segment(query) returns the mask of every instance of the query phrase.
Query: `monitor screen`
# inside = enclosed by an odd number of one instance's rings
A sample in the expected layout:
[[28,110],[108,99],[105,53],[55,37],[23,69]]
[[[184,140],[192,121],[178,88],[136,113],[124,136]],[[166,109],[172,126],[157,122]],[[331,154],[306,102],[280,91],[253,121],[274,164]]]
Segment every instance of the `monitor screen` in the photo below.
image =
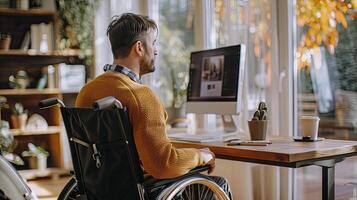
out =
[[[200,113],[234,114],[239,114],[241,87],[243,79],[244,47],[243,45],[237,45],[215,49],[200,51],[191,53],[191,57],[189,74],[188,95],[187,93],[188,108],[187,112]],[[223,111],[221,106],[228,106],[227,110],[223,109]],[[210,107],[215,105],[217,108]],[[193,109],[192,106],[198,107]]]

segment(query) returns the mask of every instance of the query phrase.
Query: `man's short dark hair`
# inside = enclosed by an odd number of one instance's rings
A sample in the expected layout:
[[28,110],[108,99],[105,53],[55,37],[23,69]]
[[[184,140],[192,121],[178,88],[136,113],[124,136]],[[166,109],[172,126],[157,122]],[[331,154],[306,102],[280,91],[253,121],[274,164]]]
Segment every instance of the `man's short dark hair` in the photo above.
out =
[[144,38],[149,32],[151,28],[157,31],[157,26],[155,22],[151,19],[146,16],[130,13],[125,13],[119,16],[114,16],[112,21],[109,25],[107,29],[107,34],[109,38],[114,58],[124,58],[128,56],[130,52],[132,45],[137,41],[141,41],[145,44]]

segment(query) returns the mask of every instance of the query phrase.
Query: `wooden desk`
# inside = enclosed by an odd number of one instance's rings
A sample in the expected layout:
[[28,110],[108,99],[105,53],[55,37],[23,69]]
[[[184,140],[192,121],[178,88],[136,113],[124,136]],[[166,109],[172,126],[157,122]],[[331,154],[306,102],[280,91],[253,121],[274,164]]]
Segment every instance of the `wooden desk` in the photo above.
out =
[[347,157],[357,155],[357,141],[349,141],[324,139],[324,141],[314,142],[295,142],[291,139],[283,138],[270,139],[273,143],[267,146],[227,146],[226,143],[219,142],[211,143],[197,143],[177,141],[172,142],[174,146],[179,147],[209,148],[215,153],[217,158],[239,161],[284,167],[297,168],[312,165],[322,166],[322,199],[327,200],[334,199],[335,185],[335,164],[342,161]]

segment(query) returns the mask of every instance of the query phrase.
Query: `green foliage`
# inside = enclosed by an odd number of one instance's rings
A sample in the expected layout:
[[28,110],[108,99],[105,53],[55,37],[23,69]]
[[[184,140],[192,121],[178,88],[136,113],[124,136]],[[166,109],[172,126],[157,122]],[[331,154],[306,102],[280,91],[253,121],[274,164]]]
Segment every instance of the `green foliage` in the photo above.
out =
[[299,83],[297,90],[298,88],[298,93],[313,93],[313,87],[311,77],[310,69],[305,67],[305,68],[300,69],[298,72],[298,85]]
[[28,149],[27,151],[23,151],[22,154],[23,157],[31,157],[29,156],[35,157],[39,157],[43,156],[48,157],[49,155],[49,153],[41,147],[39,146],[35,146],[34,144],[30,143],[28,145]]
[[9,123],[6,121],[0,121],[0,150],[2,151],[6,151],[11,152],[14,148],[14,138],[10,131],[9,130]]
[[19,115],[27,113],[27,112],[26,108],[25,110],[22,104],[20,103],[15,103],[15,104],[12,110],[13,110],[13,114],[15,115]]
[[10,133],[9,128],[9,123],[6,121],[1,120],[1,109],[7,107],[7,101],[6,97],[2,96],[0,96],[0,151],[12,151],[14,146],[14,138],[12,134]]
[[15,148],[17,144],[14,138],[9,129],[9,123],[6,121],[4,121],[0,120],[0,154],[5,157],[4,158],[13,163],[17,165],[23,165],[24,163],[22,159],[17,155],[12,153]]
[[95,14],[101,0],[58,0],[59,8],[59,14],[61,21],[60,33],[61,37],[60,45],[60,49],[76,48],[80,48],[80,53],[79,57],[85,59],[87,65],[92,64],[94,44],[94,20]]
[[10,153],[13,151],[17,144],[13,136],[10,131],[9,123],[6,121],[1,120],[1,109],[4,108],[8,108],[7,100],[5,96],[0,96],[0,154],[3,156],[9,161],[17,165],[23,165],[24,163],[22,159],[18,156],[16,154]]
[[340,39],[335,53],[337,69],[339,73],[339,77],[340,89],[348,91],[357,91],[357,33],[357,19],[351,20],[347,19],[348,26],[347,30],[340,26],[338,27],[339,29]]

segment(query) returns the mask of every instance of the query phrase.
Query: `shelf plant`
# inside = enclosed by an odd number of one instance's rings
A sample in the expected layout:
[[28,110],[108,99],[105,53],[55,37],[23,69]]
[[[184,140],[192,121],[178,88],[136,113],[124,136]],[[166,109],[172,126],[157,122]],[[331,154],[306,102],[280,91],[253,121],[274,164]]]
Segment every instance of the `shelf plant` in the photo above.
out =
[[14,107],[12,108],[13,114],[12,113],[11,117],[13,128],[18,129],[25,130],[26,123],[28,116],[28,112],[23,106],[21,103],[15,103]]
[[100,0],[77,1],[67,0],[58,0],[58,4],[60,21],[60,36],[61,36],[59,48],[62,50],[69,49],[79,49],[80,53],[79,57],[85,60],[85,65],[91,65],[93,61],[94,37],[94,23],[95,15],[96,11],[100,4]]
[[10,131],[8,122],[1,119],[1,109],[4,108],[8,108],[7,101],[6,97],[0,96],[0,154],[6,159],[10,162],[17,165],[23,165],[24,163],[22,159],[17,155],[11,152],[13,152],[13,151],[16,146],[16,141],[15,141],[13,136]]
[[46,150],[39,146],[35,146],[34,144],[30,143],[28,143],[28,150],[24,151],[23,151],[21,155],[24,157],[29,157],[29,162],[30,168],[35,168],[40,169],[42,170],[47,168],[47,158],[49,155],[49,154]]

